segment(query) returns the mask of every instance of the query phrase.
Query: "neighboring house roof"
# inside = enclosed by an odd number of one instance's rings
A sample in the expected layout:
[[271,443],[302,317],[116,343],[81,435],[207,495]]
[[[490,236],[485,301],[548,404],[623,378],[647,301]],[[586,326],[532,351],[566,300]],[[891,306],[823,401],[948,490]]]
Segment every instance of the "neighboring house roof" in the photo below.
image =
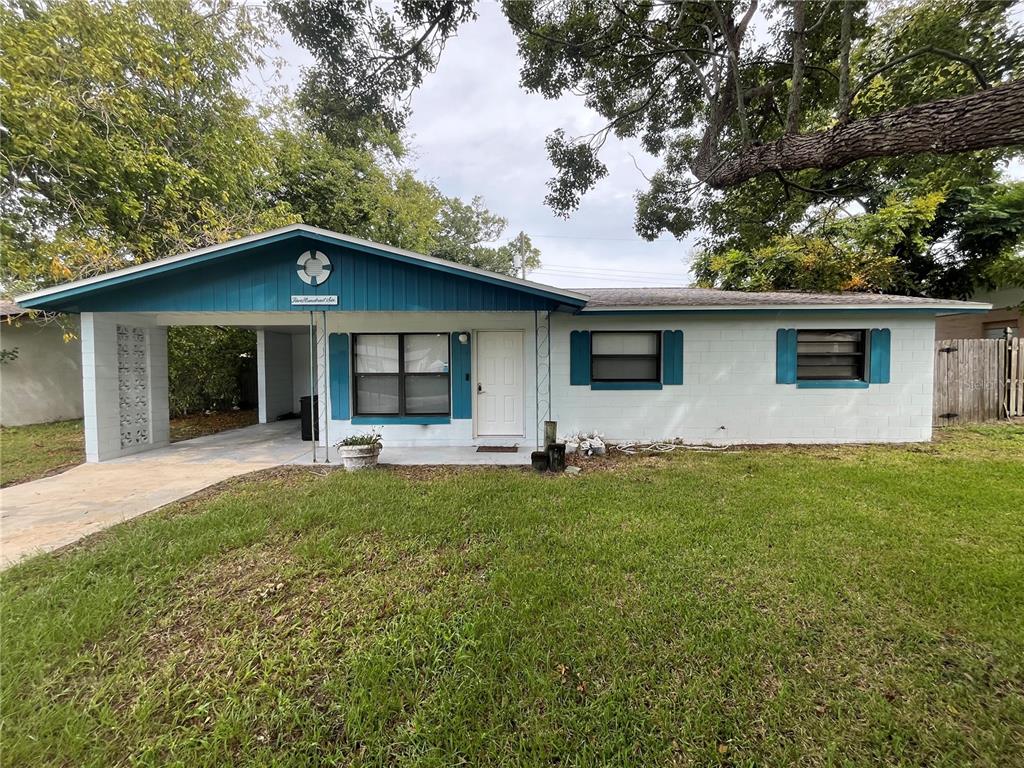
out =
[[816,293],[792,291],[758,292],[731,291],[701,288],[651,288],[594,288],[578,289],[588,297],[583,312],[626,310],[632,311],[669,310],[676,311],[697,310],[818,308],[823,309],[900,309],[915,308],[939,312],[986,311],[992,307],[986,303],[867,293]]
[[18,305],[16,302],[0,300],[0,318],[5,318],[25,314],[28,310]]

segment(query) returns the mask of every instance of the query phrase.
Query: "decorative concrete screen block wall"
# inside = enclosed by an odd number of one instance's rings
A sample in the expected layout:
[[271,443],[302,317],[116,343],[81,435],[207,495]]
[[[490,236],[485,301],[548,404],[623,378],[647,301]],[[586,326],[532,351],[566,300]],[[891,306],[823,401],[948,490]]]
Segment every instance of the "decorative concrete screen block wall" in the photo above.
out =
[[[933,367],[931,356],[933,325],[931,316],[873,312],[837,313],[746,313],[654,314],[648,317],[567,315],[552,315],[553,416],[561,434],[596,430],[613,440],[678,438],[697,444],[872,442],[930,440]],[[603,390],[570,382],[573,331],[643,330],[659,331],[684,330],[683,384],[654,390]],[[779,329],[889,329],[889,383],[868,383],[863,389],[815,389],[798,387],[796,383],[777,383],[777,337]]]
[[120,443],[123,449],[150,443],[150,414],[148,356],[146,330],[142,328],[118,325],[117,330],[118,391],[119,395]]
[[144,317],[117,313],[105,314],[83,313],[81,318],[83,393],[83,407],[86,425],[85,436],[87,461],[101,461],[166,444],[169,440],[166,329],[152,325]]

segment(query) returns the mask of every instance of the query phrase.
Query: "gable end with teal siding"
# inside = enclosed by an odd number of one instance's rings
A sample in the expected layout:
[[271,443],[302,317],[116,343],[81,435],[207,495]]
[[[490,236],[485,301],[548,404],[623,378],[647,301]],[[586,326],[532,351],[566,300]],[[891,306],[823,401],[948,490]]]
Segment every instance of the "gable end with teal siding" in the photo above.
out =
[[[355,243],[336,242],[301,231],[247,243],[244,247],[227,247],[206,257],[178,261],[127,274],[114,273],[110,278],[60,291],[30,303],[33,308],[70,312],[210,312],[233,311],[272,312],[316,309],[353,312],[398,311],[543,311],[578,308],[584,302],[573,297],[520,284],[485,273],[469,271],[440,260],[421,260],[399,253]],[[306,251],[319,251],[329,258],[332,267],[325,283],[315,286],[306,284],[298,276],[296,260]],[[336,306],[292,306],[292,295],[337,296]]]

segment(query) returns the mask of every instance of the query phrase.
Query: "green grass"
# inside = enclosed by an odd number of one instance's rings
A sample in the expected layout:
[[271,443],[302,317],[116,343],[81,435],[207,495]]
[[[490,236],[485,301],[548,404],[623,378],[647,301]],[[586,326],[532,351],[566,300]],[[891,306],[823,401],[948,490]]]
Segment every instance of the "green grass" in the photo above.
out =
[[[85,459],[84,436],[82,419],[59,422],[0,428],[0,487],[37,479],[59,472],[82,463]],[[172,419],[170,423],[171,443],[257,423],[257,415],[255,410],[239,410],[206,414],[202,413]]]
[[680,454],[618,462],[571,478],[497,469],[313,474],[308,468],[239,481],[222,491],[116,527],[70,552],[37,557],[5,573],[0,617],[4,764],[13,765],[623,765],[1024,765],[1024,427],[959,429],[932,446],[792,449]]
[[0,429],[0,487],[39,478],[81,463],[84,459],[84,437],[81,419]]

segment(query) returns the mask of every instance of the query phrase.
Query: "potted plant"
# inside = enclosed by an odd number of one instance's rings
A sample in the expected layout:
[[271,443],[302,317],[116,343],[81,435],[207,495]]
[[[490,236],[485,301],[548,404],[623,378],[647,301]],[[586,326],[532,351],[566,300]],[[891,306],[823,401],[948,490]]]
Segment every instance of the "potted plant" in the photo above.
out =
[[382,445],[381,435],[375,431],[369,433],[349,436],[334,444],[346,470],[355,470],[376,466]]

